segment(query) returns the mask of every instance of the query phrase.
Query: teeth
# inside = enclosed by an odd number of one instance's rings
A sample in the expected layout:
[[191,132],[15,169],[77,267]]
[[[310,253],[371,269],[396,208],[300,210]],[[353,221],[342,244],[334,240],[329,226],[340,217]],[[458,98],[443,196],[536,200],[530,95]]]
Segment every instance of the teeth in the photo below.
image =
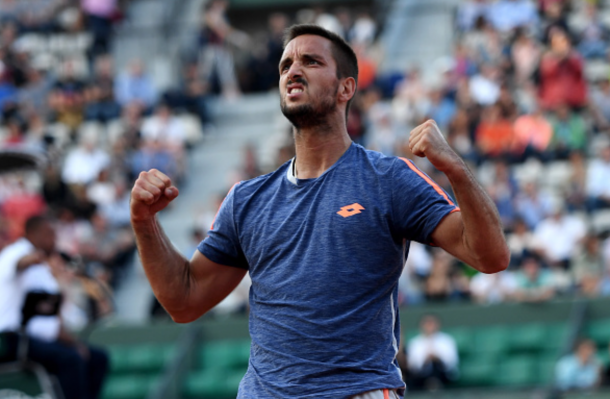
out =
[[298,88],[294,88],[290,90],[290,93],[299,93],[303,92],[303,89]]

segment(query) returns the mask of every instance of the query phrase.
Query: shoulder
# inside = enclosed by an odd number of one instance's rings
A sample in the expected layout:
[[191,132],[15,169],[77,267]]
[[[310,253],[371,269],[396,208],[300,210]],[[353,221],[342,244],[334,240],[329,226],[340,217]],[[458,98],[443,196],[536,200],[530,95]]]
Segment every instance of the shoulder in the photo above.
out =
[[0,253],[0,259],[14,258],[19,258],[26,255],[35,249],[29,241],[24,238],[22,238],[5,247]]
[[289,165],[290,165],[290,161],[288,161],[274,171],[248,180],[240,181],[234,185],[230,192],[232,192],[235,197],[241,200],[250,196],[255,193],[270,191],[273,186],[280,183],[285,176]]
[[401,170],[409,170],[411,166],[415,168],[411,161],[405,158],[394,156],[388,156],[382,153],[364,148],[362,146],[355,144],[355,155],[354,160],[362,165],[370,168],[371,170],[380,175],[391,174]]

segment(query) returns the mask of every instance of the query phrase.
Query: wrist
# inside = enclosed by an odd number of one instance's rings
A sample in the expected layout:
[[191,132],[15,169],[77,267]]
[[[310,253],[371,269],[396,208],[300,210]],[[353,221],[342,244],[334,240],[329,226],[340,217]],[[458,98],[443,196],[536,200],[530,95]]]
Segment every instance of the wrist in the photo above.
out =
[[456,156],[455,160],[447,164],[447,166],[440,171],[445,174],[450,181],[458,180],[467,176],[469,172],[468,166],[466,165],[462,159]]

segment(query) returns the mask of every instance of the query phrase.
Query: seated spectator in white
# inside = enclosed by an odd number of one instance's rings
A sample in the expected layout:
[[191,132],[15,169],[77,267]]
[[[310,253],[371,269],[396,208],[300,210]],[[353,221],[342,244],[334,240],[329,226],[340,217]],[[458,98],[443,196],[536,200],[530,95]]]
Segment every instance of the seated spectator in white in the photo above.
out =
[[490,5],[488,16],[491,22],[496,29],[502,32],[508,32],[516,28],[521,26],[529,28],[531,31],[535,31],[536,25],[539,23],[538,12],[535,5],[530,0],[500,0]]
[[498,81],[498,70],[496,67],[489,64],[483,64],[481,67],[480,73],[474,76],[470,80],[469,89],[472,97],[477,103],[483,106],[489,106],[495,104],[500,95],[500,85]]
[[149,142],[158,141],[166,148],[171,151],[177,153],[176,155],[181,154],[184,148],[186,138],[184,126],[181,120],[174,115],[172,113],[168,106],[164,104],[159,104],[156,109],[154,115],[144,120],[142,125],[141,134],[144,141]]
[[463,31],[468,31],[473,28],[475,23],[479,17],[486,17],[490,7],[488,0],[469,0],[461,3],[458,8],[457,21],[458,27]]
[[517,196],[515,200],[517,213],[525,222],[529,229],[534,229],[540,221],[547,217],[552,212],[552,198],[545,192],[541,192],[536,182],[532,181],[528,181],[524,185],[523,189]]
[[118,228],[125,227],[130,225],[130,193],[124,181],[116,181],[114,185],[115,194],[112,202],[102,205],[100,210],[110,226],[113,228]]
[[524,259],[521,266],[521,270],[516,275],[516,289],[513,297],[518,301],[523,302],[542,302],[551,299],[555,294],[555,289],[553,285],[553,278],[550,271],[541,268],[537,259],[529,257]]
[[610,207],[610,142],[605,142],[599,152],[599,156],[590,161],[587,173],[586,191],[587,197],[587,208],[590,212],[602,208],[606,208]]
[[87,199],[100,207],[111,203],[115,200],[116,192],[114,184],[109,178],[109,174],[107,169],[102,169],[98,175],[97,179],[90,184],[87,188]]
[[572,263],[571,272],[575,283],[581,293],[587,296],[596,296],[598,292],[598,283],[602,280],[604,272],[604,264],[600,246],[600,240],[596,235],[590,233],[585,237],[583,245],[576,255]]
[[79,146],[70,151],[66,157],[62,172],[62,180],[68,184],[81,184],[85,185],[90,183],[96,179],[101,171],[108,166],[110,159],[108,154],[103,150],[96,147],[96,139],[91,136],[85,136],[80,139]]
[[566,213],[564,204],[562,200],[558,200],[555,204],[551,216],[540,222],[534,231],[535,244],[536,250],[548,265],[560,265],[567,270],[570,265],[570,260],[575,254],[586,235],[586,226],[582,219]]
[[[43,217],[37,216],[28,219],[25,228],[25,237],[6,247],[0,254],[0,332],[17,332],[21,325],[21,308],[29,289],[54,294],[59,294],[59,287],[49,266],[57,262],[61,262],[59,255],[55,251],[55,234],[50,221]],[[108,368],[108,357],[104,351],[88,346],[77,340],[64,329],[59,316],[35,316],[27,326],[28,340],[27,358],[40,364],[57,377],[65,399],[97,398],[99,394]],[[18,342],[17,335],[9,334],[9,350],[16,354]]]
[[533,233],[529,229],[523,220],[523,219],[519,217],[515,219],[512,232],[506,236],[507,244],[511,253],[510,267],[515,268],[522,263],[520,262],[526,257],[534,254],[534,242]]
[[411,382],[407,384],[408,388],[413,390],[424,389],[435,389],[451,383],[457,376],[459,359],[455,340],[449,335],[440,331],[440,321],[435,315],[427,315],[422,318],[420,325],[421,334],[408,341],[407,352],[407,359],[408,369]]
[[373,43],[377,29],[377,25],[375,21],[368,12],[364,11],[357,16],[351,29],[349,35],[350,40],[357,44],[369,45]]
[[560,359],[556,367],[555,374],[555,383],[558,388],[563,391],[578,390],[591,390],[595,388],[600,384],[601,364],[596,357],[596,348],[594,342],[588,339],[584,339],[579,342],[576,347],[574,353],[567,355]]
[[512,300],[517,286],[516,278],[512,272],[505,271],[493,274],[478,273],[471,279],[470,286],[471,293],[475,301],[482,304],[490,304],[504,302]]
[[115,81],[115,95],[117,100],[122,107],[134,102],[141,104],[145,109],[149,109],[153,107],[157,98],[157,93],[153,83],[149,76],[145,72],[143,66],[140,60],[135,60],[130,63],[127,71],[121,73]]

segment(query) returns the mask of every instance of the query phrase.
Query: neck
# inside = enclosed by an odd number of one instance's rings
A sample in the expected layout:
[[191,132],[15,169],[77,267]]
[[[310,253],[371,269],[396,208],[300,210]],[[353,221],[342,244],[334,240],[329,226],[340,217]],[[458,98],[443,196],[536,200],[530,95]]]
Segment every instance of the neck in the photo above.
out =
[[347,131],[344,117],[341,122],[331,123],[313,127],[294,129],[295,144],[296,150],[296,168],[299,179],[305,179],[316,178],[321,175],[336,162],[347,150],[352,143]]

